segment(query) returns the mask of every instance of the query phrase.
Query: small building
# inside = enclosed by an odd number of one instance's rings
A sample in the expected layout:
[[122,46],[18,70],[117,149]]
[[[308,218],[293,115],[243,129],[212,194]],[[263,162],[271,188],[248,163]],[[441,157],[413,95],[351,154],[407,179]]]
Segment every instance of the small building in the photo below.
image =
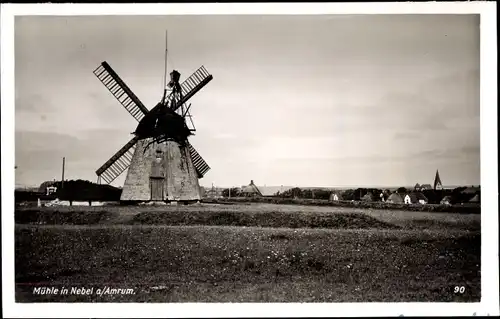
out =
[[56,182],[55,180],[51,181],[46,181],[42,183],[41,184],[38,189],[38,191],[40,194],[44,194],[48,195],[56,192],[57,191]]
[[205,189],[204,193],[204,197],[206,198],[210,198],[215,199],[222,198],[223,196],[222,194],[223,190],[219,188],[213,187],[209,189]]
[[476,195],[472,198],[468,201],[471,203],[480,203],[480,193],[476,193]]
[[361,199],[363,201],[367,202],[371,202],[375,200],[375,199],[374,195],[370,192],[368,192],[368,193],[364,195]]
[[389,189],[386,189],[382,191],[379,196],[380,196],[381,201],[385,202],[387,201],[389,197],[392,193]]
[[388,203],[400,204],[404,203],[403,197],[398,193],[396,192],[389,195],[386,201]]
[[420,186],[420,191],[428,190],[432,190],[434,188],[429,184],[423,184],[421,185]]
[[382,202],[386,202],[391,194],[390,190],[387,189],[383,191],[379,194],[380,199]]
[[452,205],[452,197],[450,196],[446,196],[442,198],[440,202],[441,205]]
[[330,202],[343,200],[342,195],[338,192],[332,192],[329,197],[329,200]]
[[423,204],[423,205],[428,203],[428,199],[422,193],[418,192],[412,192],[414,193],[409,193],[404,196],[404,203],[407,204]]
[[56,193],[57,189],[57,187],[52,185],[50,187],[49,185],[46,189],[46,195],[50,195],[51,194]]
[[275,188],[270,188],[263,186],[265,187],[258,187],[263,197],[274,197],[278,196],[277,193],[278,192],[273,189]]
[[241,195],[245,197],[261,197],[263,196],[258,187],[254,184],[253,180],[251,180],[250,184],[246,186],[242,186],[242,188]]

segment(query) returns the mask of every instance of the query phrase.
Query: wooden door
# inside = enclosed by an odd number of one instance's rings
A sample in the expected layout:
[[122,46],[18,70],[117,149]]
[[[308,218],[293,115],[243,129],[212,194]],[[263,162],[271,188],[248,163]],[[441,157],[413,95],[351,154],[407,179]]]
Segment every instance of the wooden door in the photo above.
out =
[[163,194],[164,180],[163,178],[151,178],[150,181],[151,196],[151,200],[155,200],[159,201],[164,200]]

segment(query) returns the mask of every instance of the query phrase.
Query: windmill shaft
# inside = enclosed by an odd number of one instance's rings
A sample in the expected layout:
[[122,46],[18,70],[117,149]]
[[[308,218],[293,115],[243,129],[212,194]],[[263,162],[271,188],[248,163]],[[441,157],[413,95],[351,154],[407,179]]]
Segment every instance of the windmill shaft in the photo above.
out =
[[[182,92],[182,98],[178,101],[176,101],[175,105],[172,109],[175,111],[181,106],[185,103],[195,94],[199,91],[207,84],[213,79],[213,76],[202,66],[197,70],[188,78],[180,85]],[[173,94],[170,94],[167,98],[166,102],[170,103],[173,98]],[[158,105],[150,111],[156,111],[160,106]]]

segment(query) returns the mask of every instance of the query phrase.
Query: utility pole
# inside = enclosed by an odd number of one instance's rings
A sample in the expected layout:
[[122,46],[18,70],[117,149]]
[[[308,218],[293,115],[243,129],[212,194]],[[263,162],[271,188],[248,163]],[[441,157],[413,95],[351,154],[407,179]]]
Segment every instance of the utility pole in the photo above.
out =
[[65,157],[63,157],[62,168],[62,173],[61,188],[63,188],[64,182],[65,165]]

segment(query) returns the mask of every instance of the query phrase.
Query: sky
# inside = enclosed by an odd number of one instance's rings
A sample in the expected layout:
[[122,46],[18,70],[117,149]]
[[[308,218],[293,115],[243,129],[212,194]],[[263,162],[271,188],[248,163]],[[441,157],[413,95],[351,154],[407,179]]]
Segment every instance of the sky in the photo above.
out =
[[[161,100],[164,68],[165,30],[168,30],[168,70],[177,69],[184,79],[202,65],[213,75],[214,79],[191,99],[191,111],[197,131],[190,141],[212,169],[199,182],[204,186],[242,186],[254,180],[257,185],[280,185],[328,187],[363,186],[394,186],[432,183],[437,169],[444,185],[480,185],[479,16],[475,15],[281,15],[114,16],[35,16],[15,17],[15,141],[16,185],[36,186],[46,180],[61,179],[62,157],[66,158],[65,178],[97,181],[95,171],[130,139],[137,123],[91,72],[106,60],[149,109]],[[125,177],[124,173],[111,184],[122,187]]]

